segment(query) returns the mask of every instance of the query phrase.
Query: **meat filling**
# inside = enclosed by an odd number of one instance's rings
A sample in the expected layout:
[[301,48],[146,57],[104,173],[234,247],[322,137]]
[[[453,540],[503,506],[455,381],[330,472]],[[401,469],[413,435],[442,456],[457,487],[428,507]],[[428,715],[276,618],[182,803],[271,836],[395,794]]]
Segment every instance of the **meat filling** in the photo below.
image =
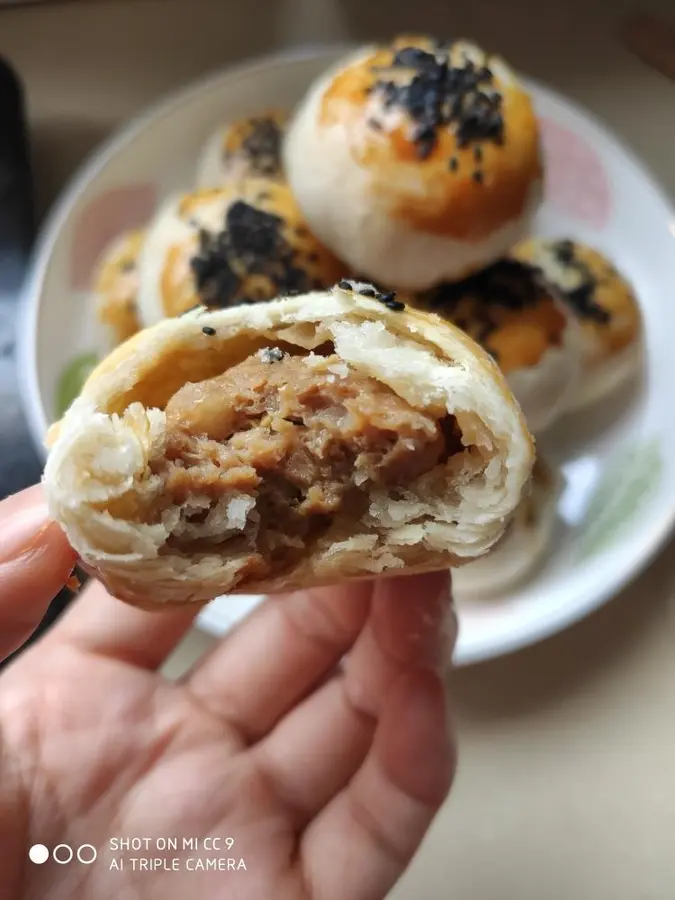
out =
[[[164,459],[153,468],[164,476],[166,497],[171,504],[189,505],[192,497],[208,498],[209,506],[194,511],[193,522],[205,521],[214,504],[231,496],[243,497],[249,516],[245,535],[251,551],[258,559],[258,568],[268,574],[293,563],[306,545],[341,515],[359,516],[367,511],[372,487],[403,487],[462,450],[461,434],[453,417],[439,418],[417,411],[385,385],[348,367],[337,355],[303,357],[286,355],[275,347],[258,352],[221,375],[204,382],[185,384],[167,404],[167,444]],[[211,549],[215,541],[242,538],[231,531],[209,538]]]

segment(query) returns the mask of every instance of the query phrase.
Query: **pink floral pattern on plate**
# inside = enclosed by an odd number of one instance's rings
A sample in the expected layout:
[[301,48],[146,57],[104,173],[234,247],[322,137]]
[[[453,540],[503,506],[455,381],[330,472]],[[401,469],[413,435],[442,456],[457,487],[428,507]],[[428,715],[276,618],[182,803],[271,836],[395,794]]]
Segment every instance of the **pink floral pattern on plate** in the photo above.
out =
[[157,189],[154,184],[148,183],[120,187],[109,190],[93,199],[84,209],[78,219],[74,228],[70,262],[70,287],[75,290],[86,290],[90,287],[94,269],[102,253],[113,240],[124,232],[146,226],[157,205]]
[[543,117],[540,121],[546,165],[546,200],[564,214],[580,221],[598,231],[605,229],[611,217],[612,207],[611,186],[601,158],[594,148],[580,135],[551,119]]

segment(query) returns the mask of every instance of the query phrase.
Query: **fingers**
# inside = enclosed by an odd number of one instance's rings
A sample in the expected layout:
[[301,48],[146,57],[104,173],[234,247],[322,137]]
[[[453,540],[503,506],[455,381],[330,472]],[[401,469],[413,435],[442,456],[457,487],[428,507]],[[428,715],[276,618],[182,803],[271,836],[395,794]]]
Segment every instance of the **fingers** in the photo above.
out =
[[414,667],[431,668],[444,673],[450,666],[452,649],[457,635],[457,622],[450,596],[449,572],[436,572],[421,575],[393,578],[379,582],[374,596],[371,613],[365,629],[354,649],[345,662],[345,688],[354,707],[376,717],[388,689],[401,672]]
[[244,739],[251,744],[260,738],[335,666],[352,645],[365,623],[370,606],[372,584],[364,582],[329,589],[303,591],[281,597],[272,597],[190,674],[186,685],[204,706],[239,729]]
[[148,612],[134,608],[110,596],[100,583],[93,582],[84,589],[79,597],[43,641],[65,643],[86,652],[115,659],[140,668],[155,669],[161,666],[192,625],[198,611],[195,607],[163,612]]
[[4,658],[19,647],[28,639],[43,617],[51,601],[64,586],[76,562],[76,555],[70,547],[62,530],[49,517],[40,486],[36,486],[0,502],[0,658]]
[[[344,791],[337,795],[306,830],[301,845],[301,856],[307,893],[328,900],[380,900],[394,884],[411,860],[451,785],[456,759],[454,740],[450,735],[443,684],[439,675],[431,670],[416,669],[400,677],[386,699],[372,748],[363,765]],[[341,879],[326,879],[326,872],[340,871]]]
[[380,582],[375,590],[369,618],[351,653],[345,661],[339,674],[305,699],[282,720],[257,747],[258,764],[294,817],[296,827],[301,828],[347,783],[362,763],[370,747],[378,718],[394,683],[406,672],[417,669],[441,672],[449,665],[456,636],[456,621],[450,604],[448,578],[446,574],[397,578]]

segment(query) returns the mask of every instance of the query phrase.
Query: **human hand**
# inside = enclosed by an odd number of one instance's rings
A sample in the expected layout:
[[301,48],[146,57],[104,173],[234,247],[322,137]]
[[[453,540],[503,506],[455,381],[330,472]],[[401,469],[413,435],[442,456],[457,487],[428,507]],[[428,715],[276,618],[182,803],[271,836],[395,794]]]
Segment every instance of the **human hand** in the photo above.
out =
[[[191,625],[195,610],[144,613],[110,597],[98,583],[89,586],[50,632],[18,658],[0,678],[0,845],[4,849],[1,897],[10,900],[183,900],[188,896],[245,900],[370,900],[382,899],[407,866],[449,789],[455,764],[442,675],[457,632],[445,575],[433,574],[307,591],[270,599],[177,683],[168,682],[157,670]],[[27,638],[70,573],[76,558],[58,527],[48,522],[39,487],[0,503],[0,654],[7,655]],[[91,865],[31,864],[27,851],[35,843],[96,846],[99,858]],[[181,848],[183,839],[216,837],[235,839],[232,849],[208,853]],[[245,862],[237,871],[195,870],[194,858],[230,857]],[[178,858],[178,870],[134,870],[130,858]],[[150,837],[149,850],[111,852],[110,838]],[[179,849],[156,852],[156,838],[178,838]],[[111,869],[112,859],[124,857],[124,870]]]

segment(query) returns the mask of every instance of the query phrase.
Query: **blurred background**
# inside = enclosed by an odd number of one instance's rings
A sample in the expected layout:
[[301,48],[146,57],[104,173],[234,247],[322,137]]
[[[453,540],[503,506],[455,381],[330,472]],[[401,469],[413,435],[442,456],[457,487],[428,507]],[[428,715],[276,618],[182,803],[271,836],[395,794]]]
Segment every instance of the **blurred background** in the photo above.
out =
[[[299,44],[364,39],[406,31],[428,31],[450,37],[466,36],[501,52],[523,73],[547,83],[593,111],[647,163],[671,196],[675,196],[675,2],[652,0],[639,10],[628,0],[480,0],[459,4],[429,0],[247,0],[74,0],[70,2],[0,4],[0,55],[12,65],[24,89],[27,127],[26,156],[32,172],[32,185],[22,158],[20,128],[1,126],[3,162],[14,174],[4,181],[2,241],[5,265],[0,306],[0,483],[6,495],[39,477],[39,461],[19,420],[13,342],[13,312],[33,230],[32,207],[38,224],[71,174],[86,156],[117,127],[156,99],[209,71],[240,59]],[[615,602],[567,632],[516,655],[455,673],[454,686],[463,755],[456,790],[407,876],[394,893],[396,900],[672,900],[675,883],[675,571],[669,546],[647,572]],[[195,632],[168,668],[174,674],[212,640]]]

